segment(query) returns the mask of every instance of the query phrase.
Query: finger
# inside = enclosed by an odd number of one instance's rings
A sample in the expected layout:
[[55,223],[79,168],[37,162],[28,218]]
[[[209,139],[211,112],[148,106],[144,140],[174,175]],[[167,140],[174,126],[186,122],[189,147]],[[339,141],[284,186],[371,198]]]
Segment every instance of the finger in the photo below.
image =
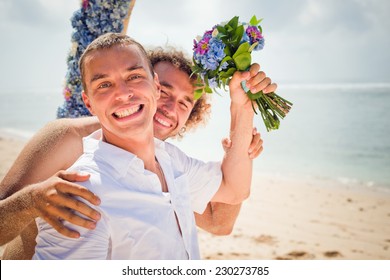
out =
[[263,146],[260,146],[260,148],[255,150],[251,153],[249,155],[250,158],[253,159],[257,158],[261,153],[263,150]]
[[58,217],[48,216],[45,215],[41,217],[49,224],[58,232],[63,235],[70,238],[78,238],[80,237],[80,233],[76,231],[70,229],[64,226],[62,222],[58,220]]
[[258,134],[257,129],[258,128],[254,127],[252,133],[252,135],[254,135]]
[[56,175],[61,178],[68,181],[72,182],[76,182],[78,181],[80,182],[88,180],[90,176],[91,175],[85,172],[69,171],[61,171]]
[[263,88],[263,93],[265,94],[273,92],[275,92],[277,88],[277,84],[276,83],[272,83],[269,85],[264,89]]
[[250,76],[252,77],[256,75],[257,75],[257,74],[260,70],[260,65],[257,63],[253,63],[250,68],[249,73],[250,71]]
[[57,183],[56,188],[59,191],[63,193],[69,194],[74,196],[78,196],[82,198],[95,205],[99,205],[101,201],[99,197],[95,194],[83,186],[63,180],[62,180]]
[[[233,74],[231,82],[238,84],[242,81],[247,80],[250,78],[250,72],[248,71],[237,71]],[[230,83],[229,84],[230,86]]]
[[271,79],[269,77],[265,77],[262,81],[255,85],[250,87],[251,92],[255,93],[261,91],[267,87],[267,86],[271,84]]
[[258,133],[254,135],[253,135],[251,143],[249,147],[248,153],[250,154],[251,153],[256,149],[257,149],[258,146],[260,141],[261,141],[260,134]]
[[[52,197],[51,199],[53,203],[52,204],[67,208],[86,216],[93,220],[99,220],[101,216],[100,213],[85,203],[72,196],[61,194],[63,193],[58,193],[57,195]],[[57,207],[54,207],[53,212],[54,215],[61,216]],[[60,216],[64,219],[65,217]]]
[[260,71],[246,82],[246,86],[250,89],[257,86],[266,78],[266,74],[262,71]]
[[68,209],[64,208],[57,208],[59,209],[58,213],[58,217],[75,225],[77,225],[83,227],[87,229],[95,229],[96,227],[96,222],[91,220],[87,218],[82,217],[76,214],[72,211]]
[[263,149],[263,140],[260,138],[257,143],[255,147],[253,147],[253,148],[249,153],[249,157],[252,158],[256,157],[260,154]]
[[63,207],[59,207],[54,205],[50,205],[47,209],[47,215],[50,215],[54,220],[54,217],[58,219],[59,218],[68,222],[75,225],[81,226],[87,229],[95,229],[96,227],[96,222],[89,219],[85,217],[82,217],[78,215],[71,210],[67,208]]
[[227,138],[222,139],[222,140],[221,142],[223,147],[226,148],[230,148],[231,146],[231,141],[230,139],[226,137]]
[[227,153],[228,151],[231,147],[231,140],[228,138],[224,138],[221,142],[224,152]]

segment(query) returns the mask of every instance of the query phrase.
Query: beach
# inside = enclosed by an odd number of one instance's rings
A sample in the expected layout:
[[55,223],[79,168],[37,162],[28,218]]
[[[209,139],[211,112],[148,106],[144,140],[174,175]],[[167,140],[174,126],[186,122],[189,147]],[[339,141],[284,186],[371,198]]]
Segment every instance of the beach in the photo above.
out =
[[261,182],[257,181],[253,186],[250,197],[244,204],[232,234],[225,237],[216,237],[202,231],[199,236],[202,255],[203,259],[324,259],[370,260],[390,259],[390,197],[388,193],[362,189],[357,186],[347,186],[340,184],[317,181],[307,181],[303,179],[287,179],[263,176]]
[[[309,179],[302,177],[294,178],[268,174],[259,174],[253,180],[252,189],[250,197],[244,204],[233,231],[229,236],[214,236],[199,229],[199,240],[202,259],[261,259],[265,260],[282,259],[341,259],[364,260],[390,259],[390,195],[389,191],[341,182],[322,179]],[[0,176],[1,180],[21,150],[25,142],[18,139],[9,139],[0,135]]]

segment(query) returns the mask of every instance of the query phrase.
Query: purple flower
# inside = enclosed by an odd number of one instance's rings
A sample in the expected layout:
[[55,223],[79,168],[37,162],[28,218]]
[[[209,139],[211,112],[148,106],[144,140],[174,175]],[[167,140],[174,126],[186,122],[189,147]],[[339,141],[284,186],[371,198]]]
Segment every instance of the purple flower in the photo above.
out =
[[253,49],[255,50],[259,50],[263,49],[264,45],[264,39],[261,32],[260,31],[257,26],[249,26],[246,30],[243,37],[243,40],[249,42],[251,45],[257,42],[258,42],[258,45]]
[[206,31],[201,40],[197,43],[195,39],[194,42],[194,46],[193,50],[198,54],[203,55],[208,51],[209,47],[209,42],[212,37],[212,30],[208,31]]

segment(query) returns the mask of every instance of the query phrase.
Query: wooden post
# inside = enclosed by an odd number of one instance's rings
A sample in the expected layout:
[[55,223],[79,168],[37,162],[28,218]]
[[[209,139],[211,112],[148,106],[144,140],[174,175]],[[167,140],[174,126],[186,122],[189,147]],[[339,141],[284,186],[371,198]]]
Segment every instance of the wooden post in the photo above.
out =
[[123,27],[122,34],[126,34],[127,32],[127,30],[128,26],[131,13],[135,4],[136,0],[131,0],[129,5],[129,9],[127,15],[124,20],[123,23]]

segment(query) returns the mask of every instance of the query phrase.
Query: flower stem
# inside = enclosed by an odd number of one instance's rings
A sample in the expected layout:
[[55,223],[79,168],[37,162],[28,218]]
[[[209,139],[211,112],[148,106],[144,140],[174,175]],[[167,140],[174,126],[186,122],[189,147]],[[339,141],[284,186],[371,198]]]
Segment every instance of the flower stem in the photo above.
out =
[[279,128],[280,122],[279,118],[283,119],[287,115],[291,108],[293,104],[289,101],[281,97],[274,92],[265,94],[261,91],[254,94],[250,92],[250,90],[246,86],[245,80],[241,84],[243,88],[246,92],[248,98],[252,100],[252,108],[257,115],[257,111],[254,105],[256,103],[258,111],[262,114],[261,115],[264,123],[266,127],[267,131],[275,130]]

